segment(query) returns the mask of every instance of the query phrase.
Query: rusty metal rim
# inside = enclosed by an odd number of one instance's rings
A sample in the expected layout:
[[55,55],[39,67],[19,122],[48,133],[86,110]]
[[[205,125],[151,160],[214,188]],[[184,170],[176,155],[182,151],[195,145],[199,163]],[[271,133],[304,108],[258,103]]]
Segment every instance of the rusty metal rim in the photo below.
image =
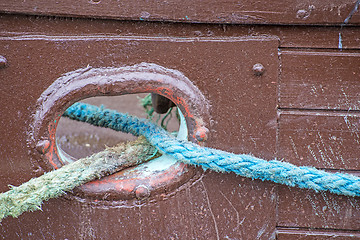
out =
[[[207,129],[205,125],[209,123],[209,104],[198,88],[186,77],[178,71],[165,68],[155,64],[147,63],[143,63],[132,66],[115,68],[96,68],[88,67],[68,73],[59,78],[43,92],[37,102],[37,109],[34,115],[34,122],[31,126],[28,141],[34,155],[34,159],[41,159],[34,164],[47,171],[64,165],[61,159],[56,143],[55,135],[58,122],[63,112],[74,103],[85,98],[99,96],[110,96],[137,93],[156,93],[168,98],[176,104],[184,115],[188,129],[190,140],[199,144],[207,139]],[[161,178],[161,173],[144,180],[151,192],[156,193],[178,187],[194,175],[194,168],[188,167],[182,164],[177,164],[177,167],[171,169],[169,173],[170,178]],[[137,186],[129,188],[135,182],[117,181],[112,181],[113,186],[109,188],[109,178],[105,180],[97,180],[96,187],[89,188],[86,184],[83,188],[84,195],[102,199],[111,192],[111,199],[128,199],[131,194],[132,198]],[[139,182],[139,186],[145,182]]]

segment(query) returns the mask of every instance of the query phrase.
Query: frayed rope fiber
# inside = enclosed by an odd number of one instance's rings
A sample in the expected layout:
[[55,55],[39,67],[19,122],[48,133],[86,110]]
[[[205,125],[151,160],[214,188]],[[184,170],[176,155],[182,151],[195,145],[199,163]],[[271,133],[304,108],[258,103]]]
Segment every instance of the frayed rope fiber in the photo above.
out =
[[161,128],[147,120],[131,116],[114,111],[82,103],[76,103],[67,109],[63,115],[69,118],[75,120],[89,123],[96,126],[104,127],[123,132],[130,133],[136,136],[143,135],[147,140],[164,154],[173,156],[177,160],[189,164],[201,166],[205,169],[210,169],[219,172],[233,172],[241,176],[266,181],[266,180],[294,187],[296,186],[301,188],[312,189],[316,191],[328,191],[336,194],[350,196],[360,196],[360,178],[349,174],[337,173],[329,173],[315,168],[302,166],[300,167],[285,162],[274,160],[268,161],[260,159],[250,155],[242,154],[238,155],[219,150],[199,146],[187,141],[180,141]]
[[156,153],[154,146],[162,153],[173,156],[177,160],[189,164],[201,166],[205,169],[209,169],[219,172],[233,172],[241,176],[254,179],[267,180],[290,186],[311,189],[318,191],[328,191],[336,194],[350,196],[360,196],[360,178],[349,174],[335,173],[330,173],[310,167],[298,167],[288,163],[275,160],[268,161],[244,154],[238,155],[210,148],[201,147],[190,142],[178,140],[163,129],[147,120],[135,117],[83,103],[76,103],[66,110],[64,116],[74,120],[85,122],[98,126],[128,133],[138,136],[143,135],[147,141],[141,136],[138,141],[107,149],[101,152],[62,167],[54,171],[49,172],[37,178],[32,179],[18,187],[11,186],[11,190],[0,194],[0,221],[7,216],[18,217],[22,212],[40,210],[42,202],[51,198],[55,198],[87,182],[113,173],[148,160],[152,159]]
[[54,171],[49,172],[37,178],[34,178],[18,187],[11,186],[9,191],[0,194],[0,223],[6,216],[19,217],[23,212],[41,210],[41,205],[43,201],[58,197],[75,188],[85,183],[119,171],[126,168],[149,160],[156,155],[157,149],[148,143],[144,137],[140,137],[136,141],[125,144],[120,144],[116,146],[95,154],[89,157],[80,159],[70,164],[64,166]]

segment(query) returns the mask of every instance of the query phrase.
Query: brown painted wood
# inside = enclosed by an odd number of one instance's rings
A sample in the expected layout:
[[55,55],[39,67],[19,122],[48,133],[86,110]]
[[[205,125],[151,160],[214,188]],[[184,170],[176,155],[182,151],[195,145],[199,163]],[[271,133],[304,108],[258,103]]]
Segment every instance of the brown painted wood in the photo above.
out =
[[[35,151],[32,146],[27,145],[27,130],[32,123],[36,102],[42,92],[59,77],[64,73],[90,65],[94,67],[101,67],[131,65],[143,62],[150,62],[179,70],[190,79],[204,93],[211,104],[211,120],[208,146],[236,152],[252,152],[258,156],[270,159],[275,157],[276,125],[276,88],[279,64],[277,55],[278,39],[269,37],[223,38],[170,38],[87,36],[33,36],[1,37],[0,53],[7,58],[8,64],[6,68],[1,69],[0,101],[1,117],[1,123],[8,127],[0,129],[0,155],[7,160],[0,164],[0,191],[8,190],[8,184],[18,185],[41,173],[35,161],[42,156],[28,153]],[[224,175],[220,173],[207,172],[202,181],[156,198],[147,200],[145,204],[126,202],[93,205],[86,200],[59,198],[46,203],[43,212],[28,213],[16,219],[6,218],[0,227],[0,238],[13,239],[18,235],[24,239],[41,239],[45,233],[46,238],[94,239],[102,236],[106,239],[127,238],[133,239],[186,238],[193,239],[200,236],[223,239],[227,236],[233,238],[244,236],[254,239],[258,236],[268,239],[274,236],[276,222],[275,217],[276,192],[273,184],[243,179],[232,174]],[[251,68],[256,63],[262,63],[266,68],[266,72],[261,76],[256,76]],[[244,124],[256,119],[253,124]],[[256,215],[255,212],[261,212],[261,216]]]
[[[358,157],[359,109],[348,112],[347,103],[338,92],[327,96],[328,104],[324,95],[319,95],[321,110],[314,107],[312,110],[278,109],[276,89],[285,80],[290,82],[297,76],[311,76],[308,83],[317,85],[324,75],[336,84],[340,84],[337,78],[342,80],[347,96],[351,95],[353,106],[359,95],[347,85],[358,87],[357,82],[353,82],[348,66],[357,66],[360,42],[360,27],[282,26],[194,24],[164,23],[43,17],[0,14],[0,54],[8,59],[8,67],[1,69],[0,100],[0,123],[7,128],[0,128],[0,154],[2,158],[0,166],[0,192],[8,189],[7,184],[17,185],[40,173],[28,158],[31,148],[26,144],[25,135],[32,120],[33,106],[43,90],[62,74],[90,64],[95,67],[133,64],[143,61],[149,61],[181,71],[192,80],[211,101],[213,118],[208,145],[229,151],[250,153],[269,159],[276,157],[296,164],[339,169],[359,169]],[[17,219],[7,218],[0,227],[0,239],[40,239],[45,238],[94,239],[98,238],[157,239],[165,238],[184,239],[274,239],[277,225],[277,239],[358,239],[360,222],[359,198],[350,198],[279,186],[266,182],[254,181],[229,174],[206,172],[201,181],[194,182],[168,194],[152,198],[144,203],[135,204],[131,202],[113,203],[106,205],[73,199],[69,197],[51,200],[44,205],[43,212],[27,213]],[[313,58],[322,60],[324,74],[315,73],[299,68],[293,73],[291,68],[307,64],[311,70],[313,65],[322,67],[319,62],[311,62]],[[253,63],[261,62],[265,67],[265,74],[260,78],[254,76],[251,70]],[[352,51],[338,51],[339,32],[343,33],[343,47]],[[340,62],[344,67],[333,70],[330,63]],[[301,105],[305,98],[296,102],[298,108],[306,108]],[[282,53],[280,65],[277,54],[279,48]],[[291,93],[300,95],[301,88],[297,88]],[[332,109],[338,101],[340,107]],[[359,175],[357,171],[345,171]],[[352,21],[359,19],[357,14]],[[342,9],[340,15],[345,16]]]
[[278,211],[278,221],[277,226],[281,227],[296,228],[328,229],[351,230],[360,230],[360,197],[348,197],[325,193],[316,193],[311,190],[301,190],[294,188],[280,186],[279,188]]
[[[239,2],[234,0],[228,1],[224,1],[208,0],[204,1],[182,0],[173,0],[161,2],[152,0],[152,1],[143,0],[131,1],[89,0],[74,1],[70,0],[57,1],[53,0],[38,0],[28,1],[16,0],[10,1],[2,0],[0,3],[0,11],[10,13],[20,13],[36,15],[66,16],[77,17],[87,17],[132,20],[185,22],[222,23],[245,23],[268,24],[306,24],[339,25],[343,23],[355,6],[355,0],[349,0],[337,1],[327,0],[310,2],[306,1],[294,2],[290,0],[272,1],[245,1]],[[360,24],[360,14],[356,13],[351,19],[349,23],[356,24]]]
[[334,112],[320,112],[298,111],[279,111],[279,127],[277,147],[278,151],[278,157],[292,163],[300,166],[304,165],[309,166],[313,166],[318,168],[337,169],[360,170],[359,152],[360,136],[360,113]]
[[351,240],[360,239],[360,234],[357,232],[352,231],[330,230],[311,229],[287,228],[281,228],[277,230],[277,240],[326,240],[330,239],[341,240]]
[[[32,36],[26,38],[20,37],[4,39],[2,52],[8,59],[10,67],[3,70],[4,78],[8,79],[0,88],[15,91],[18,86],[12,83],[24,79],[41,79],[46,82],[33,91],[42,91],[52,82],[64,73],[89,65],[96,67],[131,65],[143,62],[150,62],[171,68],[175,67],[190,79],[201,89],[210,102],[217,102],[212,108],[212,121],[209,145],[217,148],[240,153],[253,153],[260,157],[270,159],[275,157],[276,119],[276,90],[278,71],[278,60],[277,55],[278,39],[266,37],[217,39],[211,38],[205,39],[187,38],[129,38],[100,36],[96,37],[54,37]],[[261,63],[267,68],[264,76],[255,76],[252,68],[255,63]],[[20,85],[17,94],[24,94],[28,89]],[[239,124],[249,122],[254,119],[258,121],[246,125]],[[32,98],[41,94],[34,92]],[[227,116],[236,116],[236,121]],[[31,82],[32,86],[36,86],[37,82]],[[220,65],[223,71],[217,71]],[[72,61],[63,61],[70,58]],[[217,126],[223,126],[217,130]]]
[[169,23],[120,21],[112,20],[104,20],[100,19],[94,20],[75,18],[41,17],[18,15],[0,15],[0,25],[4,26],[0,30],[0,36],[38,35],[63,36],[87,36],[92,35],[153,37],[195,37],[200,39],[210,37],[241,37],[271,35],[279,37],[279,47],[284,48],[327,48],[337,49],[339,44],[339,34],[341,31],[343,49],[360,49],[360,32],[360,28],[356,27],[346,27],[342,28],[338,27],[302,26],[287,26],[239,25],[191,24]]
[[282,70],[280,84],[280,108],[324,109],[328,109],[345,110],[349,111],[354,110],[360,110],[360,106],[359,102],[360,96],[360,51],[344,51],[338,50],[334,51],[322,50],[283,50],[281,54]]
[[[164,195],[150,201],[140,202],[136,204],[122,203],[110,203],[107,207],[106,205],[80,201],[66,198],[53,199],[45,203],[41,211],[26,213],[17,219],[11,218],[5,219],[0,227],[0,238],[5,239],[124,239],[253,239],[274,239],[275,233],[276,216],[275,212],[276,194],[273,184],[237,177],[233,174],[224,175],[212,172],[208,174],[194,184],[185,186],[174,194]],[[261,215],[255,214],[261,211]]]

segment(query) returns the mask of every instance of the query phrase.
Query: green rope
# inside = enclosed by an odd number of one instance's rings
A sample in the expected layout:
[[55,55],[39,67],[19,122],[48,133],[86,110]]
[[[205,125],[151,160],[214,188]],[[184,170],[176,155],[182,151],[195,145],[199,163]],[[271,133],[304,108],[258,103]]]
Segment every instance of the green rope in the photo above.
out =
[[[116,172],[121,170],[150,160],[161,155],[158,150],[147,142],[145,138],[141,136],[137,141],[119,145],[105,150],[88,157],[80,159],[70,164],[64,166],[57,170],[46,173],[38,178],[34,178],[23,184],[17,187],[9,185],[10,190],[0,194],[0,223],[6,216],[19,217],[23,212],[41,210],[42,203],[52,198],[56,198],[77,187],[88,182]],[[144,108],[149,119],[153,119],[154,111],[151,99],[151,93],[144,98],[140,99],[140,103]],[[171,113],[172,107],[161,120],[161,127],[166,129],[167,125],[171,118]],[[161,117],[159,114],[157,123]],[[170,114],[170,119],[166,120]]]
[[18,187],[10,186],[10,190],[4,193],[0,194],[0,223],[6,216],[19,217],[23,212],[41,210],[42,203],[52,198],[56,198],[75,188],[85,183],[119,171],[128,167],[142,163],[156,157],[157,153],[156,149],[146,141],[144,137],[139,137],[136,141],[125,144],[120,144],[116,146],[95,154],[89,157],[83,158],[70,164],[64,166],[57,170],[46,173],[38,178],[34,178]]
[[248,155],[241,154],[237,155],[214,149],[201,147],[186,141],[182,141],[174,138],[161,128],[145,119],[140,119],[113,111],[81,103],[76,103],[65,111],[64,116],[72,119],[89,123],[97,126],[110,128],[119,131],[130,133],[137,136],[144,135],[150,143],[143,141],[114,149],[109,149],[85,159],[80,160],[25,183],[19,187],[11,187],[10,191],[0,194],[0,221],[7,216],[17,217],[24,211],[34,211],[40,209],[42,202],[61,195],[75,187],[94,179],[107,175],[149,159],[154,155],[154,148],[150,144],[155,146],[166,155],[172,156],[177,160],[187,163],[201,166],[205,169],[210,169],[221,172],[233,172],[241,176],[248,177],[254,179],[269,180],[277,183],[320,191],[327,191],[337,194],[349,196],[360,196],[360,178],[352,175],[339,173],[330,173],[306,166],[299,167],[288,163],[275,160],[267,161]]

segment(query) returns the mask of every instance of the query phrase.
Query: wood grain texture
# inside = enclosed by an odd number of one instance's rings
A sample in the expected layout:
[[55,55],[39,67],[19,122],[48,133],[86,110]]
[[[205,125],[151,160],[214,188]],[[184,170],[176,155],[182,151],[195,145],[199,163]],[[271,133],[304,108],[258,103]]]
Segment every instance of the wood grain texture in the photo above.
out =
[[[0,151],[4,160],[0,167],[1,190],[7,189],[7,184],[17,185],[36,175],[28,159],[28,150],[23,133],[31,122],[31,113],[36,100],[46,87],[62,74],[89,65],[99,67],[129,65],[145,61],[149,61],[182,71],[203,90],[212,103],[215,117],[211,129],[213,138],[208,142],[214,147],[237,152],[251,152],[267,159],[278,157],[299,165],[310,165],[327,168],[359,169],[358,157],[359,149],[358,138],[359,120],[358,113],[349,110],[345,102],[340,102],[338,112],[326,110],[280,112],[277,126],[276,117],[276,89],[279,66],[283,69],[297,67],[302,60],[286,62],[293,65],[279,65],[277,54],[278,48],[297,48],[290,53],[295,55],[306,48],[338,48],[338,33],[342,31],[344,48],[360,49],[359,27],[338,27],[245,25],[195,24],[183,24],[125,21],[42,17],[2,14],[0,18],[1,54],[8,58],[9,66],[2,70],[2,116],[8,116],[0,121],[6,128],[1,129]],[[0,238],[8,239],[75,238],[79,239],[112,238],[139,239],[143,238],[190,239],[273,239],[276,224],[278,229],[278,239],[353,239],[359,239],[360,213],[358,198],[350,198],[285,187],[275,187],[270,183],[236,177],[232,174],[222,174],[207,172],[203,179],[178,191],[138,205],[128,203],[115,207],[106,207],[64,198],[51,200],[44,205],[43,212],[26,213],[18,219],[8,218],[0,228]],[[67,15],[42,9],[38,11],[30,6],[41,1],[20,3],[0,0],[1,10],[5,4],[28,9],[31,14]],[[76,8],[89,3],[79,1],[74,3],[67,0],[58,4],[66,13],[69,9],[83,17],[91,16],[98,17],[95,7],[101,5],[91,5],[93,15],[81,15],[81,8]],[[279,36],[279,41],[226,43],[225,39],[234,37],[265,36]],[[340,68],[330,74],[328,56],[323,56],[325,73],[316,75],[311,79],[317,81],[325,74],[331,81],[346,70]],[[261,62],[266,68],[265,76],[259,78],[253,76],[251,69],[256,62]],[[340,12],[340,19],[344,18],[351,4],[333,0],[333,6],[346,5]],[[321,54],[337,52],[335,57],[346,58],[346,51],[324,50],[312,50]],[[173,20],[195,22],[194,18],[175,20],[178,13],[174,13]],[[353,61],[346,63],[355,66],[359,62],[357,57],[352,57]],[[215,15],[197,13],[199,17],[208,15],[209,22]],[[302,23],[307,24],[313,18],[313,13]],[[358,82],[347,82],[353,89]],[[223,39],[216,42],[206,40],[210,38]],[[143,8],[139,12],[131,19],[138,19]],[[277,145],[275,132],[279,125]],[[294,80],[282,77],[281,82]],[[359,22],[358,14],[351,20]],[[320,102],[322,106],[328,106],[325,100]],[[300,104],[307,99],[300,99],[296,104]],[[299,87],[292,94],[298,94]],[[147,20],[155,20],[151,15]],[[307,64],[312,67],[315,63]]]
[[[87,36],[32,36],[11,37],[7,39],[2,38],[0,45],[1,53],[7,58],[9,65],[1,71],[0,100],[0,108],[2,124],[7,127],[0,130],[0,152],[3,160],[0,166],[0,191],[8,190],[8,184],[17,185],[35,175],[30,163],[38,160],[29,156],[30,147],[26,146],[27,136],[24,132],[32,122],[32,114],[35,110],[36,102],[43,91],[64,73],[87,66],[102,67],[132,65],[143,62],[149,62],[179,70],[190,79],[206,96],[212,104],[212,121],[208,144],[214,147],[239,152],[252,152],[269,159],[275,158],[276,122],[276,84],[278,73],[278,59],[277,55],[278,39],[270,37],[205,39],[189,38],[170,38]],[[202,181],[154,200],[143,203],[121,203],[117,206],[92,205],[87,201],[55,199],[44,204],[43,212],[26,213],[17,219],[6,218],[0,227],[0,239],[62,239],[194,239],[198,238],[213,239],[254,239],[258,238],[273,239],[275,232],[275,216],[276,192],[273,184],[238,177],[233,174],[226,174],[207,172]],[[268,69],[263,76],[255,76],[252,70],[253,65],[260,62]],[[258,120],[250,125],[242,124],[254,120]],[[232,101],[240,104],[227,104]]]
[[[88,17],[129,20],[164,21],[181,22],[226,23],[245,23],[268,24],[307,24],[338,25],[342,24],[349,14],[354,8],[355,0],[341,0],[305,1],[300,1],[296,2],[290,0],[272,1],[237,1],[233,0],[225,1],[208,0],[204,1],[182,0],[159,1],[153,0],[122,1],[100,0],[82,0],[78,1],[66,0],[61,1],[51,0],[36,0],[30,1],[14,0],[10,1],[4,0],[0,0],[0,11],[10,13],[20,13],[36,15],[66,16],[79,17]],[[349,22],[351,24],[360,24],[360,13],[355,13]]]
[[247,25],[199,24],[164,23],[156,22],[122,21],[101,19],[95,20],[91,20],[82,18],[40,17],[36,16],[14,15],[2,14],[0,17],[0,24],[3,26],[0,29],[0,36],[39,35],[60,36],[86,36],[97,35],[116,36],[179,37],[194,37],[198,38],[219,37],[236,37],[259,36],[277,36],[279,39],[279,47],[284,48],[328,48],[337,49],[339,44],[339,32],[341,32],[343,49],[359,49],[360,43],[360,28],[355,26],[349,27],[301,26]]
[[50,200],[43,205],[42,211],[30,212],[25,213],[18,218],[5,218],[0,227],[0,239],[7,239],[153,239],[274,239],[276,222],[275,217],[276,192],[273,184],[259,181],[254,182],[250,179],[242,178],[233,174],[224,175],[219,173],[208,172],[203,178],[192,185],[182,189],[175,194],[163,195],[157,198],[132,205],[126,202],[108,202],[107,205],[78,201],[70,196]]
[[279,186],[278,211],[278,219],[277,226],[283,227],[300,228],[325,229],[331,229],[359,231],[360,229],[360,197],[348,197],[336,195],[325,192],[317,193],[312,190],[305,190],[283,186]]
[[360,239],[360,232],[350,231],[335,230],[315,229],[292,228],[279,228],[277,231],[277,240],[332,240],[351,240]]
[[[25,94],[30,89],[23,84],[15,85],[13,81],[21,83],[21,79],[38,79],[30,83],[35,87],[40,81],[44,81],[43,85],[33,91],[43,91],[45,87],[64,73],[89,65],[96,67],[131,65],[143,62],[149,62],[176,69],[180,71],[192,81],[204,94],[213,105],[211,109],[212,123],[210,130],[208,145],[217,148],[238,153],[253,153],[260,157],[271,159],[275,157],[276,119],[276,88],[278,72],[278,61],[277,54],[278,40],[274,38],[231,38],[227,39],[165,38],[122,38],[98,36],[94,37],[45,37],[40,36],[25,38],[21,37],[13,38],[1,42],[2,52],[9,62],[9,67],[2,70],[4,81],[0,89],[6,91],[13,91],[35,98],[40,93]],[[262,63],[268,70],[260,77],[254,75],[252,68],[255,63]],[[4,100],[2,105],[6,105],[3,109],[4,116],[8,109],[13,115],[10,105]],[[4,125],[15,124],[15,120],[4,120]],[[250,124],[241,124],[253,121],[254,118],[258,120]],[[231,102],[242,104],[227,104]],[[29,102],[30,107],[35,105]],[[16,105],[11,107],[16,110]],[[8,147],[3,151],[9,151]]]
[[288,162],[301,166],[303,165],[312,166],[319,168],[335,169],[360,170],[359,152],[360,136],[360,113],[354,113],[318,112],[300,111],[279,111],[279,127],[277,147],[278,158],[283,159]]
[[360,51],[322,50],[286,50],[281,52],[281,59],[282,69],[280,85],[280,108],[323,109],[350,110],[360,110]]

